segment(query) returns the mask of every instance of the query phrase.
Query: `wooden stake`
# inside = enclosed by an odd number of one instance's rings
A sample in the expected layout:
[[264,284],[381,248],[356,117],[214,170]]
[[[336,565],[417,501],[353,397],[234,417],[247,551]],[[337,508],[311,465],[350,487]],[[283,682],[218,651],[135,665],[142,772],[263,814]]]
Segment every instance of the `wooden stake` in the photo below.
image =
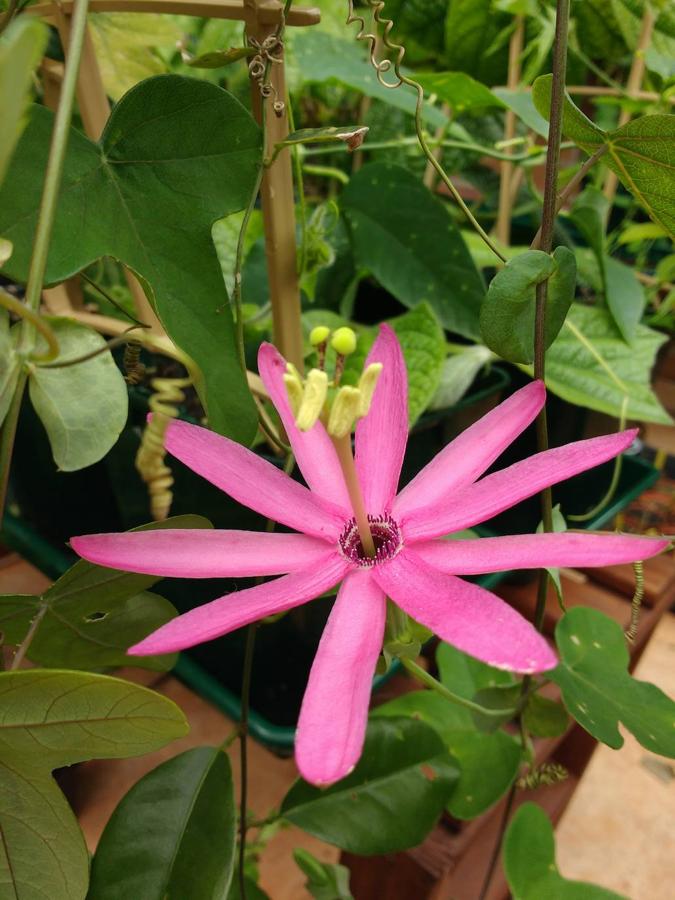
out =
[[[300,292],[298,278],[294,195],[290,151],[286,147],[264,174],[261,190],[266,252],[272,310],[274,342],[283,356],[303,372],[303,361]],[[286,108],[280,115],[276,115],[271,97],[265,104],[265,131],[266,139],[265,156],[269,156],[274,145],[284,140],[289,132]],[[261,42],[276,30],[276,26],[263,23],[259,14],[264,5],[258,0],[244,0],[247,35]],[[274,54],[283,61],[279,63],[273,62],[269,68],[269,82],[276,92],[276,99],[287,102],[282,48]],[[257,118],[261,122],[262,100],[257,83],[252,81],[253,110]]]

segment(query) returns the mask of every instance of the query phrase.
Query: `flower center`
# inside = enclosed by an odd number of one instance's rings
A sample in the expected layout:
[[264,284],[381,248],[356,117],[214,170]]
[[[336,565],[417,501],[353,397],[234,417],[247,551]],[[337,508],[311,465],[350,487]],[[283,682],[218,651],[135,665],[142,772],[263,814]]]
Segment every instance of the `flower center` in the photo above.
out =
[[400,550],[402,546],[402,540],[399,527],[396,521],[387,515],[376,516],[368,515],[368,520],[376,552],[375,557],[368,557],[362,545],[356,520],[352,518],[347,522],[338,542],[341,553],[348,560],[362,567],[371,567],[394,557]]

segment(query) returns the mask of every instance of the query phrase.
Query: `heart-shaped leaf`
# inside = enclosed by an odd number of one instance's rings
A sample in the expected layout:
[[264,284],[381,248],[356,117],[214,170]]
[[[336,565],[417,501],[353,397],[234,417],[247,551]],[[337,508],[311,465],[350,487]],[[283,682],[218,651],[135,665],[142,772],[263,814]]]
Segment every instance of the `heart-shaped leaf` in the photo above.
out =
[[304,830],[343,849],[363,855],[390,853],[420,844],[447,803],[458,775],[456,766],[445,750],[440,736],[426,724],[410,719],[373,719],[369,724],[362,757],[353,772],[343,780],[322,790],[299,779],[283,799],[281,810],[282,817]]
[[408,169],[385,163],[374,163],[363,167],[350,181],[342,196],[341,204],[349,225],[354,253],[358,265],[367,270],[404,305],[413,307],[427,301],[445,328],[471,338],[479,337],[478,317],[484,290],[483,282],[463,241],[445,206]]
[[0,725],[0,833],[3,839],[0,854],[0,879],[11,897],[44,897],[53,900],[82,900],[87,890],[89,861],[86,846],[74,816],[51,775],[51,770],[91,758],[121,758],[153,751],[188,732],[184,716],[171,700],[145,688],[106,676],[74,672],[34,669],[0,673],[0,701],[4,713]]
[[[125,263],[150,285],[157,311],[169,335],[200,366],[204,380],[197,385],[207,410],[211,427],[245,443],[254,436],[256,413],[236,351],[232,316],[210,233],[214,221],[245,206],[252,191],[260,162],[260,129],[238,101],[216,85],[195,79],[168,75],[151,78],[134,87],[115,107],[98,145],[71,129],[46,274],[47,283],[60,282],[107,254]],[[44,107],[35,107],[0,194],[0,234],[14,242],[14,252],[5,268],[12,279],[26,280],[54,116]]]
[[[63,471],[76,471],[99,461],[116,442],[126,423],[128,411],[128,393],[124,379],[110,352],[106,351],[75,365],[55,368],[36,366],[31,368],[29,378],[29,394],[32,403],[47,432],[56,466]],[[59,317],[45,317],[55,335],[59,345],[59,354],[54,362],[60,363],[74,360],[104,348],[106,343],[103,337],[94,330],[74,321]],[[40,336],[37,342],[37,350],[43,351],[47,349],[46,341]]]
[[231,769],[228,756],[217,748],[199,747],[187,751],[163,763],[137,782],[123,798],[113,813],[101,837],[93,862],[88,900],[118,900],[122,897],[162,900],[167,897],[186,898],[193,900],[220,900],[227,896],[234,864],[236,812]]
[[614,748],[620,748],[624,742],[618,728],[620,722],[629,729],[642,746],[656,753],[675,759],[675,704],[656,686],[633,678],[628,672],[629,655],[624,634],[619,625],[597,610],[581,607],[572,608],[556,626],[556,640],[561,662],[548,676],[559,685],[566,708],[575,719],[597,739]]
[[601,887],[587,883],[565,879],[558,871],[555,861],[555,848],[553,828],[545,812],[534,803],[525,803],[519,808],[510,824],[505,836],[503,853],[505,873],[512,893],[513,900],[558,900],[627,900],[622,896]]
[[[175,655],[140,657],[127,657],[126,650],[176,615],[175,607],[162,597],[146,591],[161,579],[157,577],[119,571],[94,565],[81,559],[41,595],[0,596],[0,628],[7,643],[20,644],[36,615],[40,615],[40,623],[28,650],[28,656],[36,664],[52,668],[64,667],[96,670],[106,666],[133,665],[161,671],[171,668],[175,661]],[[152,528],[209,528],[212,524],[200,516],[185,515],[173,517],[161,523],[152,523],[137,530]]]

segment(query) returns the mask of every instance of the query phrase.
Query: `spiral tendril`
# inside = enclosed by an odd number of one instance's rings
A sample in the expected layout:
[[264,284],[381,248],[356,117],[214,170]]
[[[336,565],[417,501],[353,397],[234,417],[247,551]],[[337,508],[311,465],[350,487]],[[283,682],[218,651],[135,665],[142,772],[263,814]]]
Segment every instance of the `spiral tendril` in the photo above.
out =
[[645,589],[644,580],[644,571],[643,562],[639,561],[633,563],[636,584],[634,594],[631,603],[631,615],[629,625],[625,632],[626,639],[630,644],[634,643],[638,631],[640,612]]
[[125,381],[130,385],[134,386],[140,384],[143,380],[146,374],[146,367],[141,361],[141,344],[137,341],[130,341],[126,344],[123,359],[123,363],[125,374]]
[[137,454],[135,462],[136,468],[148,487],[151,514],[154,521],[163,521],[168,517],[173,499],[172,487],[174,480],[171,470],[166,464],[165,459],[166,452],[164,442],[166,431],[171,421],[179,415],[179,407],[185,398],[183,389],[189,387],[192,383],[190,378],[154,378],[151,383],[154,392],[149,402],[152,415],[147,422]]
[[541,786],[557,784],[567,779],[569,775],[568,770],[563,766],[557,763],[547,762],[538,767],[532,768],[524,775],[518,779],[517,786],[521,789],[532,790]]

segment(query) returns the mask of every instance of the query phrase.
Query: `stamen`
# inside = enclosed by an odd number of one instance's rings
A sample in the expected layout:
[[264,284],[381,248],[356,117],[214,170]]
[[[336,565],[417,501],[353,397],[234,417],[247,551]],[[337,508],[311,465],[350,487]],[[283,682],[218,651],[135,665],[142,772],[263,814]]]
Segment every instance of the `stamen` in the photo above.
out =
[[388,515],[375,516],[369,515],[367,517],[375,549],[375,556],[368,556],[363,547],[359,531],[355,518],[349,519],[338,541],[341,554],[348,560],[362,567],[371,567],[394,557],[402,549],[402,540],[398,523]]

